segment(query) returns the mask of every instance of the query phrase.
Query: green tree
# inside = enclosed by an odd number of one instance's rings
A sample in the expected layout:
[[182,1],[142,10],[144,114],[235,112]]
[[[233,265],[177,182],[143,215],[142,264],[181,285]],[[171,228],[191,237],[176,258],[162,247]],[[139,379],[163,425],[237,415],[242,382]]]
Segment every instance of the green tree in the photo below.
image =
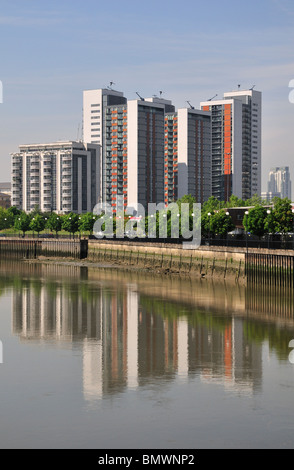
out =
[[31,218],[31,219],[29,227],[33,232],[37,232],[39,236],[39,234],[45,227],[45,221],[42,215],[37,213]]
[[209,212],[211,213],[215,211],[225,207],[225,203],[224,201],[220,201],[213,196],[210,196],[208,200],[205,202],[204,203],[202,207],[202,211],[203,213],[207,213]]
[[79,230],[82,231],[86,232],[90,232],[90,235],[92,235],[93,231],[94,224],[98,217],[93,214],[92,212],[89,212],[84,214],[79,217]]
[[235,225],[233,224],[231,216],[227,214],[226,209],[215,211],[210,212],[202,213],[201,222],[201,230],[203,236],[212,236],[216,235],[225,236],[227,233],[235,228]]
[[276,198],[272,212],[272,225],[274,232],[282,233],[293,232],[293,220],[292,205],[291,201],[287,198],[277,199]]
[[272,199],[272,203],[274,206],[278,203],[281,198],[277,196],[274,196]]
[[261,197],[256,194],[249,199],[245,201],[244,205],[248,207],[253,206],[262,206],[266,204],[266,200],[265,202]]
[[231,196],[229,200],[226,205],[226,207],[244,207],[245,203],[242,199],[237,197],[238,196],[232,195]]
[[6,229],[11,227],[11,225],[12,227],[14,222],[13,220],[13,216],[8,210],[1,207],[0,208],[0,230]]
[[267,216],[265,220],[265,229],[268,234],[271,234],[276,232],[275,227],[276,226],[275,219],[273,212],[273,210],[269,209],[267,209]]
[[30,226],[31,219],[29,215],[24,212],[22,212],[19,217],[16,218],[15,221],[14,227],[19,231],[22,231],[24,235],[29,230]]
[[197,203],[196,202],[196,200],[192,195],[188,194],[189,195],[185,195],[176,201],[179,207],[180,210],[181,208],[181,204],[189,204],[189,208],[192,213],[193,209],[193,204]]
[[62,224],[62,228],[66,231],[73,235],[78,231],[79,227],[79,216],[76,214],[72,212],[70,212],[70,213],[64,216],[63,215]]
[[38,204],[34,206],[34,208],[30,214],[32,219],[35,215],[42,215],[42,212]]
[[[180,235],[185,237],[185,234],[191,234],[194,229],[197,229],[197,225],[201,223],[200,216],[201,218],[201,210],[198,206],[194,207],[197,202],[193,196],[189,195],[185,195],[177,201],[179,208],[179,212],[180,216],[173,221],[174,224],[179,224],[180,230]],[[186,212],[186,208],[183,208],[182,204],[189,204],[189,211]],[[196,223],[194,226],[194,221]],[[193,218],[196,217],[196,219]],[[172,226],[172,220],[171,223]]]
[[260,237],[264,235],[266,231],[266,227],[267,211],[265,207],[261,205],[257,205],[248,211],[248,215],[245,214],[243,220],[243,224],[247,232],[249,232],[256,236]]
[[58,232],[60,232],[62,228],[62,217],[57,214],[54,212],[52,212],[49,217],[46,224],[47,228],[48,228],[52,231],[54,231],[58,236]]
[[217,235],[226,236],[228,232],[229,232],[235,228],[235,225],[233,224],[231,216],[227,214],[225,210],[220,210],[222,211],[218,211],[211,216],[210,227],[211,232],[212,234]]
[[205,211],[204,213],[202,210],[201,219],[201,232],[203,236],[211,236],[212,234],[212,230],[211,219],[214,215],[215,214],[214,211],[208,212]]
[[7,209],[7,210],[10,216],[11,216],[12,224],[11,226],[13,226],[16,219],[18,217],[21,215],[22,211],[15,206],[12,206]]

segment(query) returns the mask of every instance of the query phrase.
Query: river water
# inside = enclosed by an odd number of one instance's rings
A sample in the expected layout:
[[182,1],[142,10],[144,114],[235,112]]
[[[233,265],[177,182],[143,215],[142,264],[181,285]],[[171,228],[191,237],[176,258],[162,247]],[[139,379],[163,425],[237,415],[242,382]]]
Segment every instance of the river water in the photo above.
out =
[[259,448],[284,449],[294,447],[294,368],[289,343],[294,337],[293,292],[257,286],[247,287],[201,280],[128,272],[119,269],[87,267],[70,264],[35,264],[0,261],[0,338],[1,342],[0,367],[0,448],[5,449],[249,449]]

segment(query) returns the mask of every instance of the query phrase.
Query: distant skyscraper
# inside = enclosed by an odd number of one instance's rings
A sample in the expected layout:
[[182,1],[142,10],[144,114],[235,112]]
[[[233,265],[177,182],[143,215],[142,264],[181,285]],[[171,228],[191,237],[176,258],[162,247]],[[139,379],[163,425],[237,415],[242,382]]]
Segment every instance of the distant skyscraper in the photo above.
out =
[[262,192],[261,195],[261,199],[269,203],[271,203],[272,202],[274,198],[279,197],[277,198],[281,198],[281,193],[279,192]]
[[202,110],[211,111],[212,127],[212,195],[221,200],[228,200],[232,194],[247,200],[255,194],[260,195],[261,191],[261,93],[252,89],[248,90],[225,93],[222,100],[207,101],[200,104]]
[[37,206],[44,212],[55,211],[59,213],[67,213],[72,211],[78,213],[91,212],[97,203],[100,192],[100,145],[86,144],[72,141],[43,144],[21,145],[18,153],[12,154],[12,205],[27,212],[31,211]]
[[291,184],[289,168],[288,166],[284,167],[277,167],[271,168],[269,173],[268,190],[269,193],[280,193],[281,198],[287,198],[291,199]]

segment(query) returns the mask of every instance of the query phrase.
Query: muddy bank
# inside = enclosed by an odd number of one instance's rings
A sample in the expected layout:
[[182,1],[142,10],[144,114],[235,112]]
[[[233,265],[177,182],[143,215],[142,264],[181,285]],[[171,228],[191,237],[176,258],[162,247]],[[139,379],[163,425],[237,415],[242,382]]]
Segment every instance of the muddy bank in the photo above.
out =
[[246,285],[246,279],[244,275],[244,268],[241,263],[223,262],[212,260],[195,260],[181,259],[174,258],[174,260],[155,257],[151,259],[144,259],[144,263],[137,259],[129,259],[121,257],[117,259],[111,258],[108,253],[108,257],[102,255],[100,260],[87,259],[81,260],[77,260],[73,258],[57,258],[40,256],[36,259],[26,260],[25,263],[32,264],[47,264],[51,265],[89,267],[97,269],[109,269],[124,272],[132,272],[156,274],[166,277],[170,276],[175,277],[197,279],[203,279],[218,281],[224,281],[231,283],[242,285]]
[[167,275],[174,274],[192,277],[223,280],[225,279],[241,283],[245,283],[245,253],[233,252],[222,250],[209,250],[205,249],[189,250],[185,250],[168,246],[147,246],[143,244],[140,246],[132,244],[122,244],[107,242],[109,243],[89,244],[88,255],[87,260],[98,263],[105,263],[122,267],[126,269],[137,269],[145,271],[158,272]]

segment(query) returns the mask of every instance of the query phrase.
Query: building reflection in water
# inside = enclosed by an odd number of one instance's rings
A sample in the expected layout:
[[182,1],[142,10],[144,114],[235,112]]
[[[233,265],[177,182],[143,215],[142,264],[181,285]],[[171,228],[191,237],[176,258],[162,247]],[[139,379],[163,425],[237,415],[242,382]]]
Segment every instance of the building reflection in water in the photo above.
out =
[[[63,347],[68,346],[82,350],[84,399],[91,401],[129,389],[135,389],[158,379],[167,382],[173,380],[181,381],[198,376],[202,381],[220,384],[233,391],[252,394],[260,389],[262,381],[262,341],[255,340],[254,327],[256,321],[263,322],[262,316],[258,319],[258,311],[248,311],[248,299],[245,291],[240,292],[228,290],[227,295],[224,287],[195,284],[192,289],[187,280],[177,282],[153,278],[140,279],[133,276],[120,279],[114,274],[90,271],[74,276],[63,276],[66,281],[54,277],[29,278],[13,288],[12,317],[12,330],[23,341],[53,341]],[[292,328],[287,325],[286,343],[293,334],[293,315],[287,315]],[[158,291],[161,282],[161,298]],[[167,294],[170,290],[173,294],[172,298]],[[251,308],[254,302],[250,297]],[[179,298],[175,297],[178,289]]]

